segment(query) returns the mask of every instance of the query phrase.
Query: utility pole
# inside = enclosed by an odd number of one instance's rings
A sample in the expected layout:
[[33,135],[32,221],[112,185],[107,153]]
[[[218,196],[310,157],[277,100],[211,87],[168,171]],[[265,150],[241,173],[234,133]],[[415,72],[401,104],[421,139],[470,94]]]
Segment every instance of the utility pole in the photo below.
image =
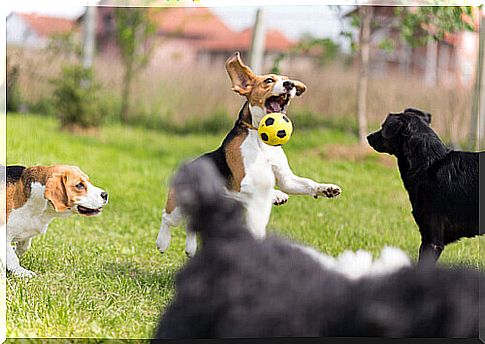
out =
[[85,69],[88,69],[92,67],[95,48],[95,39],[96,17],[96,6],[91,3],[86,8],[84,19],[84,25],[83,49],[82,64]]
[[253,29],[249,60],[250,60],[250,66],[253,71],[258,74],[263,72],[264,57],[265,47],[265,40],[266,32],[265,34],[264,15],[264,9],[260,7],[257,11],[254,25]]

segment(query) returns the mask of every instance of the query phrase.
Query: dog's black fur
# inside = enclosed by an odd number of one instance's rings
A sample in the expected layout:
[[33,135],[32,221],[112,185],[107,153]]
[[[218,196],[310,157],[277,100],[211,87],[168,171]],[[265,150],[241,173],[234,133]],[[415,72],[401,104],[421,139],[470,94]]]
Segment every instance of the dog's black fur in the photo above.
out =
[[422,242],[419,253],[419,261],[427,254],[437,260],[446,244],[453,242],[463,237],[471,237],[484,233],[479,227],[479,155],[484,153],[477,153],[449,150],[430,127],[431,115],[418,109],[408,108],[402,113],[388,115],[380,130],[371,134],[367,137],[369,144],[377,151],[396,155],[402,180],[407,191],[412,205],[412,212],[421,233]]
[[243,209],[237,201],[224,196],[223,181],[209,161],[201,159],[181,168],[174,181],[177,199],[184,212],[189,216],[189,225],[200,232],[203,246],[176,276],[176,297],[162,316],[155,338],[210,338],[235,337],[314,336],[466,337],[477,337],[479,328],[478,312],[485,304],[479,297],[479,282],[485,282],[479,273],[467,270],[447,270],[428,265],[404,268],[389,275],[352,281],[335,272],[326,270],[308,255],[291,243],[272,235],[261,241],[254,239],[243,222]]
[[18,165],[9,165],[11,166],[6,166],[6,178],[7,184],[14,183],[20,180],[21,177],[23,172],[26,168],[26,167]]

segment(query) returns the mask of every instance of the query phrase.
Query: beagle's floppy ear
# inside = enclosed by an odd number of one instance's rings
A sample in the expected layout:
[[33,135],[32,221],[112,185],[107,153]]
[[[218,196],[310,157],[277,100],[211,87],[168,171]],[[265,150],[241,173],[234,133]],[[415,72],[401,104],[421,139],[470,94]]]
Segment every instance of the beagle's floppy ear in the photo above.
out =
[[383,126],[382,132],[382,136],[386,139],[389,139],[395,136],[399,131],[403,125],[403,121],[399,118],[396,116],[389,116],[386,120]]
[[255,75],[251,69],[247,66],[242,63],[239,52],[237,52],[227,60],[225,65],[233,86],[232,89],[241,95],[246,96],[251,92]]
[[58,173],[54,173],[47,181],[45,190],[44,197],[52,203],[54,207],[57,212],[62,212],[70,208],[70,203],[65,184],[67,177],[65,174]]
[[299,81],[295,80],[293,82],[297,91],[296,90],[296,95],[299,96],[305,92],[307,88],[306,85]]

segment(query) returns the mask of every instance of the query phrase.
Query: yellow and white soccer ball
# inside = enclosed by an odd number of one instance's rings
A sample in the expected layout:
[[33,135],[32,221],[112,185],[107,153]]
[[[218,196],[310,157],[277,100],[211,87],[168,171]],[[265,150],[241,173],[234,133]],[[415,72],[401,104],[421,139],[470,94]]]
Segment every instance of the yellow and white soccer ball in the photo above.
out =
[[270,113],[263,117],[259,125],[258,129],[258,133],[262,141],[267,144],[273,146],[278,146],[282,145],[286,143],[290,140],[293,130],[293,126],[291,121],[285,114],[279,113]]

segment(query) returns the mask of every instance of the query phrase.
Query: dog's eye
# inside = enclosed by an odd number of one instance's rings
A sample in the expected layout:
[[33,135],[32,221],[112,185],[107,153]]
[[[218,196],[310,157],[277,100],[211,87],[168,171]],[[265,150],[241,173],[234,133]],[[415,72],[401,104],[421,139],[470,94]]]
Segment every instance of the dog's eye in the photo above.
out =
[[267,84],[273,83],[275,81],[271,78],[266,78],[264,82]]
[[80,182],[80,184],[79,182],[76,186],[75,184],[76,189],[80,190],[84,189],[84,184]]

